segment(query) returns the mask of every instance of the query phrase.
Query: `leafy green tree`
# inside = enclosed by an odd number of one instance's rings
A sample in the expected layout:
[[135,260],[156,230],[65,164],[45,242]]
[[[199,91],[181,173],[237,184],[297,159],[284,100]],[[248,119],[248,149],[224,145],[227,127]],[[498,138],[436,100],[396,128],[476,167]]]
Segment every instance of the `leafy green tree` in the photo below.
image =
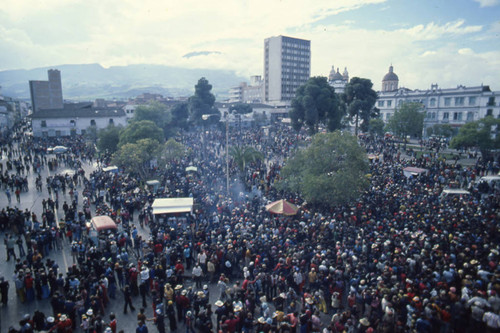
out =
[[120,131],[122,130],[121,127],[113,126],[115,125],[110,124],[107,128],[101,129],[98,133],[97,147],[99,151],[104,152],[108,151],[109,153],[113,153],[117,151],[118,147]]
[[379,118],[374,118],[370,120],[368,130],[372,135],[381,136],[385,133],[384,132],[385,124],[383,120]]
[[251,106],[251,105],[244,103],[236,103],[238,104],[231,105],[229,109],[230,114],[231,113],[242,114],[247,114],[252,112],[253,110]]
[[334,88],[329,85],[326,77],[312,77],[303,85],[297,88],[296,95],[291,104],[292,108],[289,112],[293,128],[298,131],[305,126],[310,134],[317,133],[320,124],[325,124],[330,132],[340,128],[341,119],[343,115],[339,108],[338,97],[335,93]]
[[434,135],[437,136],[449,138],[455,135],[456,131],[451,125],[447,124],[436,124],[426,129],[427,135],[430,136]]
[[455,149],[462,148],[477,148],[479,149],[484,160],[490,160],[492,157],[492,150],[500,149],[500,119],[488,116],[484,118],[474,122],[467,123],[461,127],[457,135],[450,141],[450,147]]
[[147,138],[145,139],[141,139],[133,143],[126,143],[120,147],[118,151],[114,153],[112,159],[113,163],[127,172],[138,175],[143,178],[147,178],[151,172],[150,165],[150,161],[157,160],[161,153],[163,146],[155,139]]
[[157,101],[153,101],[146,105],[140,105],[136,108],[134,112],[134,116],[132,121],[137,121],[148,120],[154,122],[157,126],[164,129],[166,125],[170,123],[172,118],[171,114],[166,105]]
[[96,143],[98,139],[98,131],[96,126],[88,126],[85,132],[85,138],[90,141],[94,143]]
[[176,125],[179,128],[183,129],[187,129],[187,123],[189,115],[188,108],[188,103],[180,103],[175,105],[174,105],[171,110],[172,119],[172,123]]
[[342,102],[347,106],[347,114],[350,120],[355,122],[355,134],[358,135],[358,127],[360,127],[362,131],[367,131],[368,129],[370,119],[378,117],[379,113],[378,109],[374,107],[377,97],[377,93],[372,89],[373,83],[368,79],[356,77],[353,77],[346,86],[344,92],[341,97]]
[[232,158],[234,163],[238,166],[239,171],[242,173],[245,171],[246,167],[249,163],[255,162],[263,159],[264,157],[263,153],[250,146],[239,147],[237,146],[231,146],[229,149],[229,154]]
[[175,160],[177,160],[181,158],[185,155],[186,151],[186,150],[185,146],[175,140],[175,139],[171,138],[165,143],[163,155],[165,162],[169,163]]
[[189,98],[188,103],[188,109],[190,120],[192,123],[200,125],[203,121],[202,116],[209,114],[219,114],[220,118],[220,113],[217,108],[214,107],[215,100],[215,96],[211,92],[212,86],[205,77],[201,77],[195,87],[195,91],[194,95]]
[[142,120],[133,122],[127,126],[124,130],[120,132],[119,138],[119,142],[118,146],[120,147],[128,143],[135,143],[140,140],[149,138],[157,141],[161,144],[164,140],[164,135],[163,130],[159,127],[153,122],[149,120]]
[[389,120],[387,127],[390,130],[396,135],[401,137],[406,140],[406,136],[411,136],[420,138],[422,136],[424,117],[425,119],[425,114],[422,110],[422,104],[414,102],[405,102],[399,106],[396,110],[394,114]]
[[344,204],[356,199],[370,185],[366,175],[369,169],[366,152],[358,143],[356,137],[349,134],[337,131],[330,133],[321,133],[314,136],[309,147],[297,151],[295,155],[287,161],[281,172],[281,179],[277,188],[287,191],[301,194],[309,203],[322,207],[330,208],[338,204]]

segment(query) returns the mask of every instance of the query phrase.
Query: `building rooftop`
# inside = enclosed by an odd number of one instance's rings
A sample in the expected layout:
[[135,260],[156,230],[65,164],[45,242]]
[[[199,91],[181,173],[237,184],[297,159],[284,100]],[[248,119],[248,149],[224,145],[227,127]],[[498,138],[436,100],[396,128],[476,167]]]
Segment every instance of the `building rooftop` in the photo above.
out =
[[96,108],[92,107],[92,103],[78,103],[74,104],[65,104],[63,109],[45,109],[37,111],[31,115],[32,119],[60,118],[77,118],[75,117],[84,118],[109,117],[116,117],[125,116],[125,112],[121,109],[109,108]]

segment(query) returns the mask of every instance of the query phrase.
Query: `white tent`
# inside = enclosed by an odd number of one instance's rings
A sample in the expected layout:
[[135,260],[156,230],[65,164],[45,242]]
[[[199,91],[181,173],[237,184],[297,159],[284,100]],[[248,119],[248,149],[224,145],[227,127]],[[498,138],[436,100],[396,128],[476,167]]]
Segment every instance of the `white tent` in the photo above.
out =
[[105,172],[110,172],[117,173],[118,171],[118,167],[116,166],[109,166],[102,169]]
[[407,167],[403,169],[404,176],[408,178],[412,176],[419,176],[419,175],[424,173],[427,174],[428,170],[426,169],[414,167]]
[[153,214],[158,214],[179,213],[187,213],[192,212],[193,204],[193,198],[162,198],[160,199],[155,199],[152,206],[153,210]]

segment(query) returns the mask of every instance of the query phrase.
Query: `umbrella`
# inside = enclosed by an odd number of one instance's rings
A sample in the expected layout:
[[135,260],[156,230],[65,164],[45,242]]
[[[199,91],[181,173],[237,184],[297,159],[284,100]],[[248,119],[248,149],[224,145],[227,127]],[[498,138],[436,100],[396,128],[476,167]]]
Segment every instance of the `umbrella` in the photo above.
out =
[[298,207],[295,205],[283,199],[271,203],[269,204],[265,207],[268,212],[276,214],[280,214],[288,216],[294,215],[298,212]]
[[187,172],[197,172],[197,167],[193,166],[189,166],[185,169],[186,171]]

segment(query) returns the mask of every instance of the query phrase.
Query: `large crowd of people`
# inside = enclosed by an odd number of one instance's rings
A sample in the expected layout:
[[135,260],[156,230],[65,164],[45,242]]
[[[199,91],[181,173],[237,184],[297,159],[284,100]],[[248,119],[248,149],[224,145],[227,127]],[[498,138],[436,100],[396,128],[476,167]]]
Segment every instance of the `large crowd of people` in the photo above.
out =
[[[7,260],[15,260],[15,269],[10,281],[20,303],[47,299],[50,309],[29,314],[12,326],[10,332],[55,331],[116,332],[119,313],[109,313],[109,303],[122,302],[124,314],[139,308],[136,332],[184,330],[194,332],[497,332],[500,328],[500,242],[498,229],[500,189],[496,184],[478,186],[481,175],[498,173],[498,164],[479,160],[468,166],[447,162],[438,155],[404,157],[404,152],[389,138],[360,137],[360,142],[375,158],[370,161],[370,187],[356,202],[326,210],[310,206],[298,195],[285,194],[274,189],[283,163],[307,136],[277,125],[269,136],[258,129],[232,131],[230,143],[250,145],[265,153],[265,160],[252,163],[241,175],[235,162],[230,164],[231,181],[230,194],[226,190],[225,134],[215,128],[204,133],[188,132],[177,138],[190,152],[164,168],[151,169],[152,177],[159,181],[159,187],[147,186],[140,176],[106,171],[100,167],[86,175],[80,162],[96,160],[93,151],[82,139],[57,142],[70,148],[68,154],[48,155],[45,149],[56,142],[21,136],[3,147],[3,152],[16,167],[5,166],[1,181],[4,193],[19,186],[11,180],[42,169],[64,167],[75,171],[37,180],[41,184],[28,190],[48,193],[39,218],[33,211],[17,209],[9,200],[0,213],[0,226],[5,236]],[[152,202],[160,197],[194,197],[195,204],[193,214],[153,215]],[[118,232],[103,234],[96,242],[89,237],[86,223],[94,215],[109,215],[120,224]],[[284,198],[299,206],[301,210],[294,216],[273,215],[265,211],[265,203]],[[66,271],[49,254],[71,248],[72,264]],[[446,187],[467,188],[471,195],[441,195]],[[8,277],[0,279],[2,302],[7,305]],[[405,176],[403,169],[409,166],[427,169],[427,173]],[[109,156],[97,161],[102,166],[109,162]],[[185,171],[188,166],[196,166],[197,172]]]

